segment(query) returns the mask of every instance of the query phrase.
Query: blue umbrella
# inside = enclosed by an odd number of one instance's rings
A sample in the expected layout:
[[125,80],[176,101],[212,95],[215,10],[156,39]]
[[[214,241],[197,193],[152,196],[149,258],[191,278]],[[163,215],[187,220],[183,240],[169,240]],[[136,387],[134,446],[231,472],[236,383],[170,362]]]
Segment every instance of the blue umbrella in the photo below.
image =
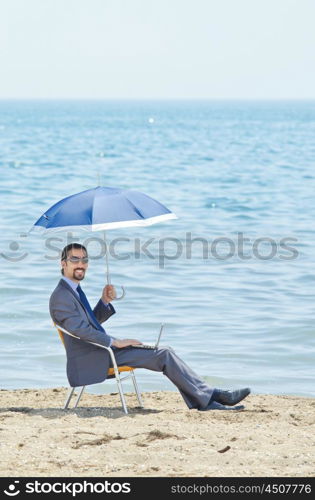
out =
[[[160,222],[172,219],[177,219],[176,215],[159,202],[141,192],[132,190],[124,190],[120,188],[102,187],[97,187],[72,195],[61,200],[48,209],[37,221],[34,225],[32,229],[40,230],[43,234],[60,231],[68,231],[81,229],[91,231],[97,231],[104,230],[125,227],[135,227],[148,226]],[[110,280],[108,262],[108,253],[106,250],[107,281],[110,285]],[[124,297],[124,288],[123,294],[120,298]]]

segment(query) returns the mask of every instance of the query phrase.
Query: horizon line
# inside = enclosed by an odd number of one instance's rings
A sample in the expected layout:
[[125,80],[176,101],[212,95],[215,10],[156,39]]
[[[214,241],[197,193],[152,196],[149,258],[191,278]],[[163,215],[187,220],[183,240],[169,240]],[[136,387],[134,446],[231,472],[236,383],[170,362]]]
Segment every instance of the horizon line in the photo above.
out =
[[7,101],[104,101],[109,102],[126,101],[130,102],[167,101],[209,101],[213,102],[216,101],[244,101],[248,102],[253,101],[257,102],[258,101],[264,102],[269,101],[314,101],[315,97],[247,97],[249,98],[241,97],[184,97],[180,98],[176,97],[146,97],[142,98],[116,97],[0,97],[0,102]]

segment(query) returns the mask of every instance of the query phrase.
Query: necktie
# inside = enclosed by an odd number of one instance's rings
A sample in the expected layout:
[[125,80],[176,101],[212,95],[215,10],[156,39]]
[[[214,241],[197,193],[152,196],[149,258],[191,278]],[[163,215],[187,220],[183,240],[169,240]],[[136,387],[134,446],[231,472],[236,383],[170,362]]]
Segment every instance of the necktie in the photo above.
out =
[[81,302],[85,308],[89,315],[95,326],[98,330],[104,331],[103,327],[101,325],[98,321],[89,303],[85,294],[79,284],[77,288],[78,289],[76,289],[79,295]]

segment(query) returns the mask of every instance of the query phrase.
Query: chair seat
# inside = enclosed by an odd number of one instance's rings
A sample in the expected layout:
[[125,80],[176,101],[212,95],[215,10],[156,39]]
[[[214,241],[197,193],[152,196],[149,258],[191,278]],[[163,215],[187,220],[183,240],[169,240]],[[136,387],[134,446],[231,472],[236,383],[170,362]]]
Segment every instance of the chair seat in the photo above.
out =
[[[128,366],[118,366],[118,372],[128,372],[133,370],[133,368]],[[115,375],[114,368],[109,368],[108,372],[108,376],[113,376]]]

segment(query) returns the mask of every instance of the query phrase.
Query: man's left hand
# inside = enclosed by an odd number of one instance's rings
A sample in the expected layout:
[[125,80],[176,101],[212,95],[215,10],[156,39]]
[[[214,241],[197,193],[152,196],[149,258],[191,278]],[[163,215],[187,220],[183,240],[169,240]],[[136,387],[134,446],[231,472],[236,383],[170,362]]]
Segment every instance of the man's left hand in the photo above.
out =
[[102,301],[106,303],[109,303],[116,298],[116,293],[115,289],[113,285],[106,285],[103,290],[102,295]]

